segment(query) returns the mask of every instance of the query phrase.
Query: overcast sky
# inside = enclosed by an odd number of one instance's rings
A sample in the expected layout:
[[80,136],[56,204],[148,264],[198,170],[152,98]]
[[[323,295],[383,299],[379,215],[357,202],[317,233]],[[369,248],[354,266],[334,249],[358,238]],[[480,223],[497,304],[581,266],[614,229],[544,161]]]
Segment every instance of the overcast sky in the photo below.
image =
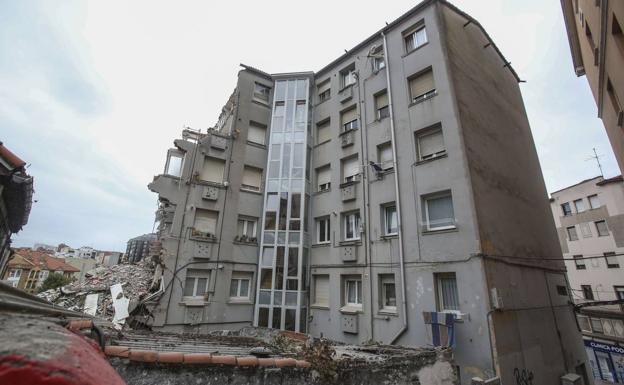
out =
[[[0,0],[0,141],[31,165],[28,172],[35,177],[35,198],[28,226],[15,237],[15,246],[29,246],[36,242],[55,244],[64,242],[76,247],[87,245],[100,249],[124,250],[127,239],[152,230],[157,197],[146,186],[163,168],[166,151],[185,125],[202,130],[213,125],[234,86],[240,62],[271,72],[316,71],[415,5],[415,1],[392,1],[369,4],[356,0],[302,2],[290,1],[167,1],[22,1]],[[574,75],[559,2],[539,0],[456,0],[452,2],[480,21],[522,78],[528,80],[521,87],[549,192],[599,174],[595,162],[586,161],[595,146],[601,155],[606,177],[619,174],[617,166],[585,78]]]

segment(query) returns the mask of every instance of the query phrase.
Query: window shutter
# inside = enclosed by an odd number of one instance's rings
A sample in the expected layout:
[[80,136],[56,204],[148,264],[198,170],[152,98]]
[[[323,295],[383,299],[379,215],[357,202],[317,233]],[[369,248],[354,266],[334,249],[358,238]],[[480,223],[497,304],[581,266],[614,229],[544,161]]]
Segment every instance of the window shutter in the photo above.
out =
[[341,124],[343,125],[347,123],[357,119],[356,110],[356,108],[352,108],[342,113],[341,118]]
[[330,81],[328,80],[318,86],[318,94],[321,94],[326,91],[330,89]]
[[317,141],[317,143],[322,143],[331,139],[330,125],[329,122],[323,124],[318,126]]
[[414,78],[409,81],[411,99],[413,100],[435,89],[435,87],[432,70],[429,70],[424,73]]
[[388,106],[388,96],[387,92],[385,92],[376,96],[376,108],[379,109]]
[[358,174],[359,172],[358,157],[354,157],[343,161],[343,177],[345,178]]
[[196,209],[194,226],[195,230],[205,233],[215,234],[216,230],[216,225],[218,216],[218,212],[207,210],[200,209]]
[[328,306],[329,302],[329,276],[315,276],[315,305]]
[[327,183],[329,183],[331,179],[331,168],[329,167],[322,167],[324,168],[319,168],[317,172],[317,185],[321,185]]
[[261,185],[262,173],[260,169],[245,166],[243,172],[242,184],[247,186],[251,186],[260,189]]
[[223,181],[224,170],[225,162],[219,159],[206,157],[205,159],[203,168],[200,174],[200,179],[216,183],[222,183]]
[[381,146],[379,152],[379,161],[382,165],[383,166],[391,166],[393,161],[392,150],[391,144],[388,144]]
[[265,144],[266,130],[264,127],[262,127],[254,125],[250,125],[248,131],[248,141],[264,145]]
[[419,155],[421,159],[424,159],[434,154],[435,154],[445,150],[443,141],[442,132],[439,130],[432,133],[427,134],[419,136],[418,140],[419,144]]

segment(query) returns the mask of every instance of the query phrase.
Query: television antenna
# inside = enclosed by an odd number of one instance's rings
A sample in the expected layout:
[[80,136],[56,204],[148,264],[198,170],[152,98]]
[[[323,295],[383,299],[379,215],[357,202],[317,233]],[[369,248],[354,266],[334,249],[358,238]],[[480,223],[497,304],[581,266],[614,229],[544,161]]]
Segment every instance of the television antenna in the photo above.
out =
[[598,167],[600,171],[600,174],[603,178],[604,176],[601,164],[599,158],[603,156],[604,155],[598,155],[595,148],[593,148],[593,154],[595,155],[588,157],[585,161],[595,160],[597,163]]

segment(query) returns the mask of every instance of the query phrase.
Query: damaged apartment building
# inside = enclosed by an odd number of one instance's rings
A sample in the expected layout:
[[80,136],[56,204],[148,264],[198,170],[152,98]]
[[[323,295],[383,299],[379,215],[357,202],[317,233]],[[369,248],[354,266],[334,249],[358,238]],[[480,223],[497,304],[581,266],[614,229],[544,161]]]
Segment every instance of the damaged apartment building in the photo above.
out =
[[520,79],[480,24],[445,0],[426,0],[318,71],[272,74],[244,65],[238,76],[236,88],[224,107],[217,125],[203,133],[186,129],[168,152],[164,170],[148,187],[160,197],[157,215],[162,274],[161,290],[148,298],[152,327],[157,330],[200,333],[225,329],[236,330],[249,325],[300,332],[350,343],[373,341],[388,344],[423,346],[439,337],[430,317],[444,317],[452,332],[448,337],[463,385],[476,376],[487,378],[499,376],[504,384],[519,379],[553,385],[565,374],[588,381],[585,354],[566,287],[565,268],[541,172],[519,86]]

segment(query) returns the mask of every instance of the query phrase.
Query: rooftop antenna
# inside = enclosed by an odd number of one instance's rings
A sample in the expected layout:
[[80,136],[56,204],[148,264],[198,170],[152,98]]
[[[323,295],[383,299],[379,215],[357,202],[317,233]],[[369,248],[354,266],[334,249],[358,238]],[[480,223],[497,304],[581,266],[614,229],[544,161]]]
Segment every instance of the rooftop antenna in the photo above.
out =
[[604,178],[604,176],[601,164],[599,158],[603,156],[604,155],[598,155],[595,148],[591,149],[593,150],[594,155],[586,159],[586,161],[593,160],[595,160],[597,163],[598,167],[600,171],[600,175]]

